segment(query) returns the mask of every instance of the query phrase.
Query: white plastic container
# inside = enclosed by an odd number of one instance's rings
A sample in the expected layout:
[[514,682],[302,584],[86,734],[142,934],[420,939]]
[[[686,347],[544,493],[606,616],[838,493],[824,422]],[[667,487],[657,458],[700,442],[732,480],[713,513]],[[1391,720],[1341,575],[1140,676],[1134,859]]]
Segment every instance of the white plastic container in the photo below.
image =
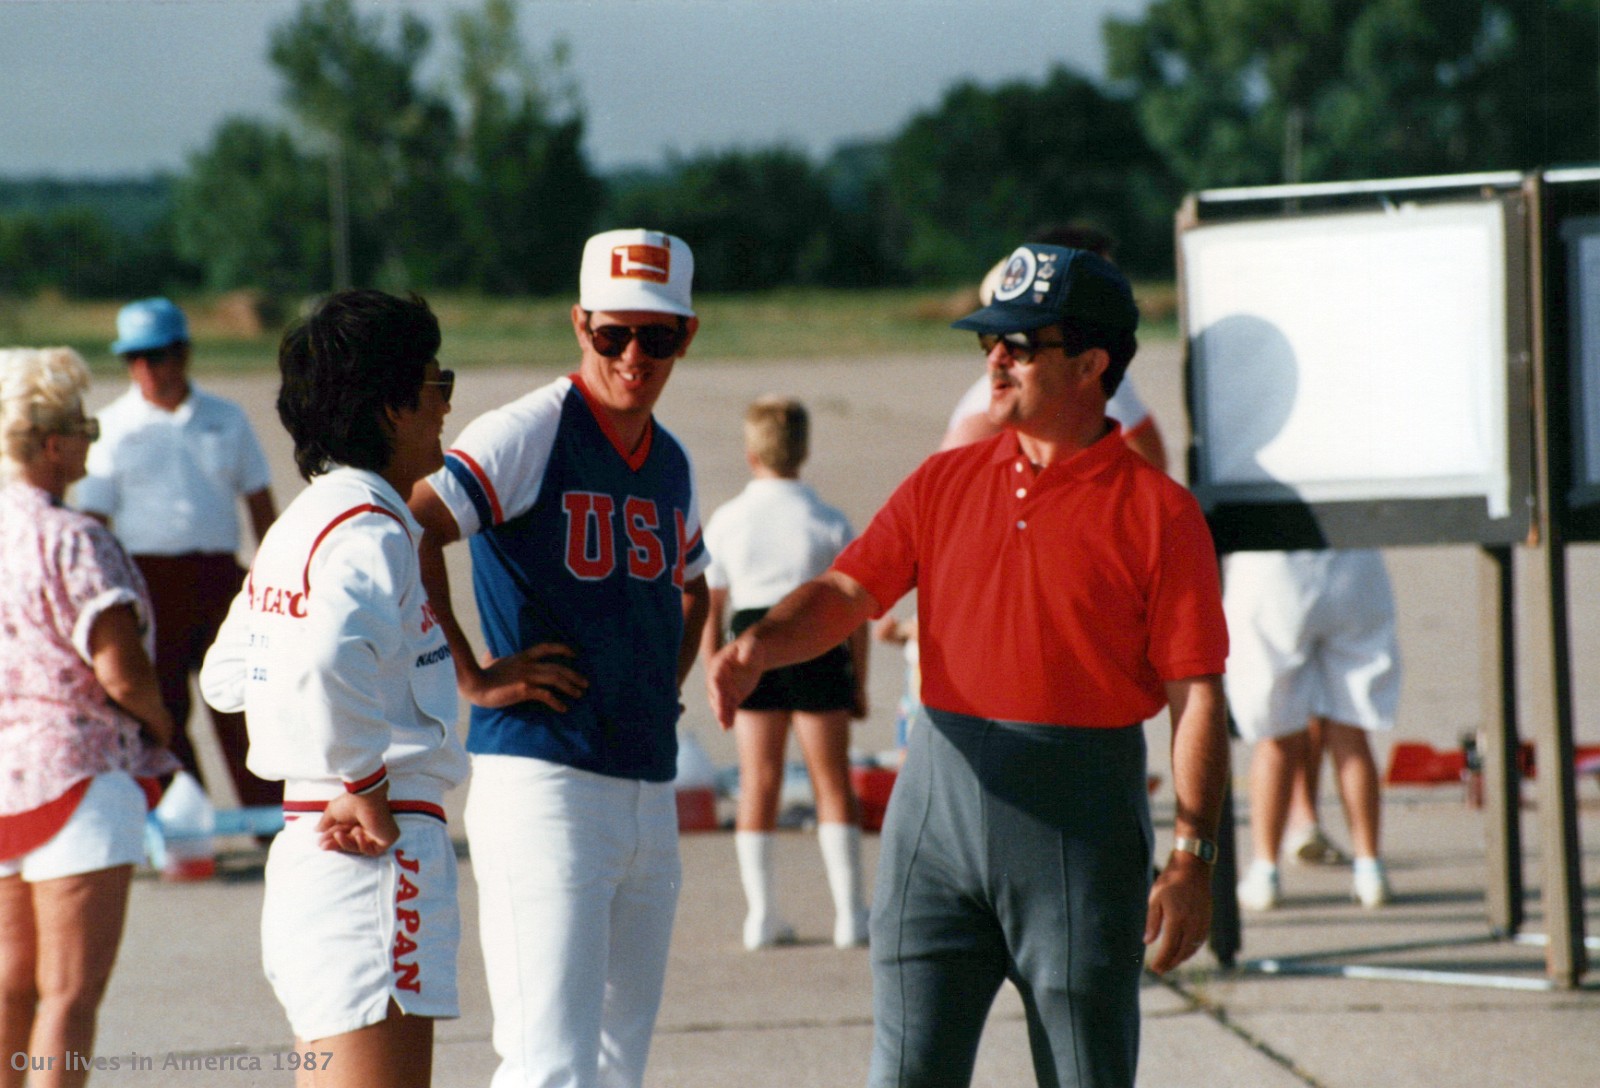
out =
[[151,862],[165,880],[184,881],[206,879],[215,875],[215,809],[204,790],[194,777],[179,770],[152,814],[154,821],[150,838]]

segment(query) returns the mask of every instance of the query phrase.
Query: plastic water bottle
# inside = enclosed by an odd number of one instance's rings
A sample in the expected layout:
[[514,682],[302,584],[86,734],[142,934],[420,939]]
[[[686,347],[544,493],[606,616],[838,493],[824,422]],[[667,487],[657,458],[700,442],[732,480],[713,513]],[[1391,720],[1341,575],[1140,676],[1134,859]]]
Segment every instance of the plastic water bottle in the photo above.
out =
[[714,830],[718,827],[716,809],[716,769],[708,754],[692,732],[680,732],[676,774],[674,782],[680,831]]
[[192,775],[179,770],[153,813],[158,834],[153,837],[152,862],[165,880],[184,881],[206,879],[215,875],[215,809],[204,790]]

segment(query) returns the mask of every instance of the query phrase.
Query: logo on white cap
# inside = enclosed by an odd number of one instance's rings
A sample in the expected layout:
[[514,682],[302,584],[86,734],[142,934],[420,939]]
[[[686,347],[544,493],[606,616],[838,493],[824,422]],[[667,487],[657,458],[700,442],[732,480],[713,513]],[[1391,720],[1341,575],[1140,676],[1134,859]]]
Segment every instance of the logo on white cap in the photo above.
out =
[[670,249],[652,245],[618,245],[611,250],[611,278],[616,279],[639,279],[657,283],[668,283],[670,278],[671,256]]

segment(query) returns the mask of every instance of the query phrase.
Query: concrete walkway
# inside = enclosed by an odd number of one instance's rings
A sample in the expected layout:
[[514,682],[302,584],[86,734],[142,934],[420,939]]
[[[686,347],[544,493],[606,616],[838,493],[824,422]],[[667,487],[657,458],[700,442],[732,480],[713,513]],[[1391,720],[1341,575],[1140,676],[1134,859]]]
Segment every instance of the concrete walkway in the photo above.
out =
[[[1592,1088],[1600,1079],[1600,992],[1504,989],[1542,984],[1542,951],[1534,945],[1488,941],[1482,902],[1481,821],[1452,787],[1390,795],[1386,809],[1395,905],[1367,912],[1348,902],[1348,871],[1285,868],[1286,905],[1271,914],[1246,916],[1242,970],[1221,974],[1207,952],[1167,979],[1146,978],[1142,1088],[1434,1088],[1438,1086]],[[864,1083],[871,1038],[870,974],[865,951],[838,951],[827,942],[832,916],[813,835],[798,830],[779,836],[779,894],[802,939],[797,946],[750,955],[737,942],[743,906],[730,834],[684,835],[685,885],[648,1083],[663,1088],[837,1088]],[[146,875],[136,882],[124,951],[103,1009],[97,1055],[121,1064],[94,1077],[101,1085],[288,1085],[289,1030],[258,968],[262,852],[246,850],[224,856],[221,876],[199,884],[166,884]],[[462,960],[463,1018],[439,1026],[434,1084],[446,1088],[486,1085],[494,1066],[470,861],[462,861],[466,935]],[[977,1086],[1006,1088],[1033,1083],[1020,1002],[1008,986],[995,1006],[979,1059]],[[1271,975],[1258,970],[1261,959],[1294,957],[1323,968],[1416,968],[1494,976],[1499,985],[1443,985],[1322,975]],[[1590,785],[1583,830],[1600,833]],[[151,1062],[149,1070],[129,1069],[134,1053]],[[875,862],[877,841],[868,837],[866,862]],[[1158,827],[1170,816],[1157,798]]]

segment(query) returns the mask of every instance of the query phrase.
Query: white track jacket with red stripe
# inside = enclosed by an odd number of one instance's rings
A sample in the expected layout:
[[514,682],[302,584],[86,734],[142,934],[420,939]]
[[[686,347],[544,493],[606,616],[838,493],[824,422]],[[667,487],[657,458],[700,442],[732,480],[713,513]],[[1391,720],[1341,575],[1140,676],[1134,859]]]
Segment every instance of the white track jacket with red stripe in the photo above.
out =
[[374,472],[339,466],[316,479],[286,508],[262,540],[248,577],[204,663],[199,682],[206,701],[221,711],[245,712],[249,737],[248,767],[262,778],[285,781],[285,803],[326,801],[344,792],[365,792],[388,780],[390,799],[438,805],[445,791],[465,779],[469,763],[457,735],[456,683],[451,655],[422,587],[416,547],[422,531],[393,487]]

